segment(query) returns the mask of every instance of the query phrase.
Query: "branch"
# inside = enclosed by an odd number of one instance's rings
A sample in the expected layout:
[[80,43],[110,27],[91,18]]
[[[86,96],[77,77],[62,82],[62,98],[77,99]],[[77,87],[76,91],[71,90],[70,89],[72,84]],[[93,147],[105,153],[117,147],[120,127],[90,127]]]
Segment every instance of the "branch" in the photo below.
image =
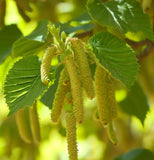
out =
[[147,39],[139,42],[137,42],[127,39],[125,39],[128,44],[135,50],[136,50],[141,47],[145,45],[150,45],[151,43],[151,41]]
[[154,55],[154,43],[150,42],[152,43],[146,47],[137,57],[139,62],[144,58],[150,54],[152,54],[153,53]]
[[6,6],[6,2],[7,1],[3,0],[1,1],[0,2],[0,28],[4,26],[5,24],[5,18]]

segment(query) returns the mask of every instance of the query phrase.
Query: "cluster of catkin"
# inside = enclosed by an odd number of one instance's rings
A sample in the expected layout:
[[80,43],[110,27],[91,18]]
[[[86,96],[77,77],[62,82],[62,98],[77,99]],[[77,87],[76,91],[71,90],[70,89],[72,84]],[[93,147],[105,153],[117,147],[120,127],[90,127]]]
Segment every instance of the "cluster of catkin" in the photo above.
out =
[[[88,58],[84,44],[80,39],[76,38],[69,38],[66,43],[66,51],[63,53],[61,53],[62,61],[64,63],[64,67],[60,75],[59,84],[55,96],[52,108],[51,117],[52,121],[57,122],[60,118],[63,108],[65,102],[73,106],[71,110],[67,111],[66,116],[66,126],[68,147],[69,159],[72,160],[77,160],[77,155],[76,132],[76,122],[80,124],[83,122],[84,117],[83,98],[83,94],[82,90],[84,89],[86,93],[88,98],[92,99],[96,96],[98,104],[98,108],[99,120],[105,125],[107,125],[109,138],[116,145],[117,141],[113,131],[112,121],[117,115],[116,108],[116,104],[114,94],[113,79],[107,71],[98,62],[97,65],[95,75],[95,83],[93,83],[91,72],[88,61]],[[49,80],[50,64],[53,57],[57,56],[58,51],[58,47],[55,45],[48,47],[43,57],[41,68],[41,76],[43,84],[48,84]]]
[[38,116],[37,109],[37,102],[35,102],[32,107],[27,108],[19,110],[15,115],[16,122],[19,133],[19,134],[21,138],[24,142],[29,144],[32,143],[39,144],[40,140],[40,128]]

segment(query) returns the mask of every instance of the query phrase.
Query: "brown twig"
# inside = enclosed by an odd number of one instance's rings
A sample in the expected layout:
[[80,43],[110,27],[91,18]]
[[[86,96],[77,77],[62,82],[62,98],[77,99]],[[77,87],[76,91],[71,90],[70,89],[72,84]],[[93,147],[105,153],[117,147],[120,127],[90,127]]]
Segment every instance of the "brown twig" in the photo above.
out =
[[139,62],[141,62],[142,59],[146,57],[151,53],[154,53],[152,52],[154,49],[154,43],[150,42],[152,43],[146,47],[137,57]]
[[5,18],[6,6],[6,2],[7,1],[3,0],[1,1],[0,2],[0,28],[4,26],[5,24]]
[[126,42],[135,50],[136,50],[141,47],[145,45],[150,45],[151,43],[151,41],[147,39],[139,42],[137,42],[127,39],[125,39]]
[[91,30],[89,31],[88,31],[81,33],[77,34],[76,36],[81,39],[87,36],[92,36],[93,35],[93,31]]
[[18,5],[18,3],[16,3],[18,10],[18,11],[22,17],[27,23],[28,21],[29,23],[30,19],[25,13],[23,9],[19,7],[21,6]]

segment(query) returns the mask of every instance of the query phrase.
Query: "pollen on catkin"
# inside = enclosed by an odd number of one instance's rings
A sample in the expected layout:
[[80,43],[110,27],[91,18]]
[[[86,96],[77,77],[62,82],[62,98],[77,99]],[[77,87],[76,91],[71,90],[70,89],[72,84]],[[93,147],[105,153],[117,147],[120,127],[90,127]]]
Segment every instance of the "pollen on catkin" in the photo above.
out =
[[70,92],[67,93],[65,99],[66,104],[69,105],[73,102],[72,99],[72,94],[70,89]]
[[96,94],[98,106],[98,111],[100,120],[105,126],[109,123],[114,119],[117,117],[117,110],[116,106],[115,95],[114,88],[113,79],[105,69],[99,64],[98,66],[97,64],[95,75],[95,84]]
[[76,141],[76,120],[74,114],[75,113],[67,113],[66,116],[66,135],[68,148],[69,160],[77,160],[78,158],[77,142]]
[[83,102],[82,91],[80,79],[74,62],[73,56],[70,54],[65,57],[65,65],[67,69],[70,79],[71,85],[71,89],[73,100],[73,104],[74,112],[76,119],[78,123],[82,123],[83,121]]
[[35,102],[32,107],[29,107],[29,113],[30,121],[30,125],[31,129],[34,142],[34,143],[38,144],[39,143],[41,138],[40,137],[40,127],[38,115],[37,110],[37,102]]
[[48,85],[50,80],[49,77],[50,70],[50,66],[52,58],[56,56],[57,47],[55,46],[50,46],[52,47],[48,47],[45,52],[43,56],[41,67],[41,79],[44,84]]
[[30,127],[28,122],[27,121],[27,112],[26,108],[24,109],[22,109],[18,111],[17,112],[15,115],[17,127],[19,132],[20,136],[25,143],[32,143],[33,139],[32,141],[32,136]]
[[88,97],[88,98],[93,99],[95,96],[95,92],[92,78],[88,62],[87,55],[86,56],[84,45],[80,39],[76,38],[73,38],[69,40],[71,42],[75,57],[76,60],[78,65],[81,81]]
[[58,86],[55,96],[52,108],[51,117],[51,118],[53,122],[57,122],[59,119],[62,112],[63,107],[65,99],[65,97],[68,91],[69,93],[70,89],[70,83],[68,74],[66,68],[64,68],[61,72]]
[[107,129],[108,136],[111,142],[115,145],[119,142],[118,141],[114,131],[112,122],[110,122],[109,124],[108,122]]

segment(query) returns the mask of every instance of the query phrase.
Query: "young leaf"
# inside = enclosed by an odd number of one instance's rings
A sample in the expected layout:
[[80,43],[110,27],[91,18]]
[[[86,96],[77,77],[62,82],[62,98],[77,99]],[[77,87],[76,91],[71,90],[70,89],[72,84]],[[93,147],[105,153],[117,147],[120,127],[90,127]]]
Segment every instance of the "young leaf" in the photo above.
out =
[[132,85],[136,78],[137,73],[139,66],[136,59],[135,54],[131,48],[126,43],[115,36],[107,32],[103,31],[96,34],[92,37],[91,38],[89,42],[93,49],[93,51],[99,61],[113,76],[114,77],[122,82],[128,87],[129,87]]
[[147,112],[149,111],[149,107],[147,99],[142,89],[139,85],[138,83],[135,83],[128,94],[126,98],[127,99],[124,99],[121,103],[120,101],[120,106],[124,112],[128,113],[126,114],[134,115],[139,118],[142,124],[143,124],[146,117]]
[[154,155],[150,150],[142,148],[137,148],[139,149],[135,149],[128,152],[113,159],[116,160],[154,160]]
[[36,98],[40,96],[46,88],[46,86],[41,82],[40,71],[40,66],[41,64],[37,56],[30,56],[19,60],[19,61],[16,62],[10,70],[5,80],[4,88],[4,92],[6,100],[6,102],[8,105],[10,110],[9,115],[11,115],[20,109],[26,106],[32,106]]
[[154,38],[151,24],[150,23],[150,19],[143,11],[139,3],[135,0],[112,0],[104,3],[103,0],[88,0],[87,6],[90,14],[94,20],[96,20],[100,25],[105,26],[109,26],[118,28],[124,34],[128,32],[136,33],[140,33],[142,39],[146,39],[147,38],[151,40],[154,40]]
[[13,55],[14,57],[21,56],[30,55],[36,53],[37,53],[41,50],[46,47],[46,43],[45,42],[47,38],[48,31],[48,27],[47,27],[49,23],[49,21],[45,20],[41,21],[40,21],[36,29],[29,35],[25,37],[23,37],[16,41],[13,45]]
[[12,25],[4,27],[1,31],[0,29],[0,65],[6,57],[10,54],[11,54],[12,46],[14,42],[22,36],[22,34],[19,29],[18,29],[16,25]]

